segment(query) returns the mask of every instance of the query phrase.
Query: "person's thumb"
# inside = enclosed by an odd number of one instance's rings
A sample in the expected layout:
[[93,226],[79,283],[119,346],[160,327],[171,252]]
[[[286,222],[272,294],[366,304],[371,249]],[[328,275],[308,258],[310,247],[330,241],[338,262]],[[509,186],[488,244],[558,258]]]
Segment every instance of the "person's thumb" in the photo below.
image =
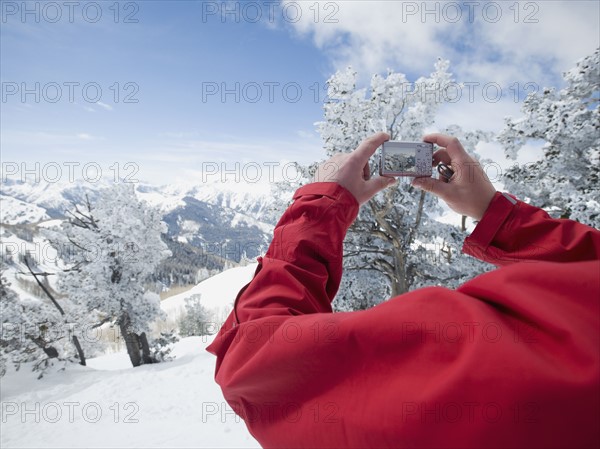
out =
[[370,179],[365,182],[366,187],[365,190],[365,194],[368,195],[368,200],[372,197],[377,193],[382,190],[392,185],[396,184],[396,179],[394,178],[386,177],[382,176],[378,176]]
[[411,183],[413,186],[420,189],[433,194],[443,199],[448,187],[448,184],[435,178],[431,177],[420,177],[414,179]]

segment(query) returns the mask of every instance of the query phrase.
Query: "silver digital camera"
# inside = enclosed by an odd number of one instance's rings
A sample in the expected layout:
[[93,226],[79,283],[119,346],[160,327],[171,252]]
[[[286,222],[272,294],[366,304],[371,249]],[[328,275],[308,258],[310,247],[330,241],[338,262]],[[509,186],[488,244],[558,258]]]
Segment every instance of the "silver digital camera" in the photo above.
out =
[[428,177],[432,175],[433,147],[433,143],[421,142],[388,141],[383,143],[380,156],[379,171],[380,176],[393,177],[405,176],[408,177]]

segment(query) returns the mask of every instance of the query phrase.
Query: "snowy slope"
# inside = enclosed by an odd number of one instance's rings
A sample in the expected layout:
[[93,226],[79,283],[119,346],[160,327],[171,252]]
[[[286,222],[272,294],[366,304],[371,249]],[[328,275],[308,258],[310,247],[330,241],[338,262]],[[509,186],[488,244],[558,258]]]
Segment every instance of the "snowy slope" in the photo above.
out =
[[214,318],[218,323],[222,323],[228,315],[232,309],[234,301],[240,289],[251,280],[257,267],[256,263],[243,267],[239,267],[233,268],[210,278],[200,283],[191,289],[181,294],[170,297],[161,302],[161,308],[171,317],[176,317],[185,311],[185,298],[195,294],[201,294],[201,304],[214,314]]
[[[215,357],[204,350],[215,336],[185,338],[175,345],[173,353],[177,358],[171,362],[132,368],[124,351],[89,360],[87,368],[69,364],[66,370],[49,373],[38,381],[26,366],[17,373],[10,371],[1,379],[0,399],[2,403],[2,431],[0,437],[0,447],[89,448],[131,447],[136,448],[175,447],[179,448],[260,447],[248,432],[243,421],[233,413],[214,380]],[[162,307],[172,319],[183,310],[185,297],[199,293],[205,306],[222,317],[228,314],[239,289],[251,279],[256,268],[255,264],[226,271],[199,284],[191,290],[163,301]]]
[[23,447],[48,448],[183,448],[260,447],[248,432],[243,421],[235,415],[225,402],[218,386],[213,379],[215,358],[204,350],[205,344],[200,337],[189,337],[179,342],[174,350],[178,357],[173,361],[161,364],[107,371],[102,370],[104,362],[101,357],[91,363],[95,368],[74,366],[63,372],[52,373],[39,380],[23,372],[7,374],[2,380],[1,398],[2,404],[2,428],[0,443],[1,448]]

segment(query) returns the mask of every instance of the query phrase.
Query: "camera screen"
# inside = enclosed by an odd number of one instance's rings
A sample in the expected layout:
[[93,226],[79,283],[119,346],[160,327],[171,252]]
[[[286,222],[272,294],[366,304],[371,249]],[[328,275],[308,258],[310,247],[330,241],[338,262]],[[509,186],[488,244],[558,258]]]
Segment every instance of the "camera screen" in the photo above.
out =
[[397,142],[386,142],[384,145],[384,156],[383,167],[385,172],[396,173],[411,173],[416,172],[416,150],[414,145],[408,145]]
[[380,174],[384,176],[431,176],[431,172],[433,149],[433,144],[425,142],[416,142],[388,141],[383,143],[382,156],[380,160]]
[[384,168],[386,172],[403,172],[405,173],[414,172],[416,168],[414,150],[412,153],[408,150],[400,150],[398,151],[389,152],[385,157],[384,164]]

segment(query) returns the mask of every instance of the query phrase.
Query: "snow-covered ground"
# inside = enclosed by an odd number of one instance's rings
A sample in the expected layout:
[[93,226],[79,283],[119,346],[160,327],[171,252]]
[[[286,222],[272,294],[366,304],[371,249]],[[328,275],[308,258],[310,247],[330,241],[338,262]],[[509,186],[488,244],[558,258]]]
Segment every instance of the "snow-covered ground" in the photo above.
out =
[[185,299],[193,295],[201,294],[201,304],[209,310],[214,316],[215,323],[221,324],[229,314],[236,296],[239,291],[245,284],[251,280],[257,267],[256,263],[243,267],[238,267],[227,270],[200,283],[191,289],[183,293],[169,297],[161,302],[161,307],[171,319],[180,316],[185,310]]
[[[125,352],[109,354],[90,360],[87,367],[69,365],[65,371],[54,370],[39,380],[26,366],[18,372],[10,371],[0,380],[1,421],[0,447],[5,448],[130,448],[175,448],[260,447],[248,432],[244,423],[225,402],[219,387],[214,381],[215,357],[204,350],[214,337],[190,337],[183,339],[174,346],[173,353],[176,357],[174,361],[132,368]],[[255,265],[232,269],[206,280],[191,290],[163,301],[162,307],[170,317],[181,312],[185,298],[196,293],[202,294],[202,302],[219,316],[228,313],[240,288],[252,278]]]

